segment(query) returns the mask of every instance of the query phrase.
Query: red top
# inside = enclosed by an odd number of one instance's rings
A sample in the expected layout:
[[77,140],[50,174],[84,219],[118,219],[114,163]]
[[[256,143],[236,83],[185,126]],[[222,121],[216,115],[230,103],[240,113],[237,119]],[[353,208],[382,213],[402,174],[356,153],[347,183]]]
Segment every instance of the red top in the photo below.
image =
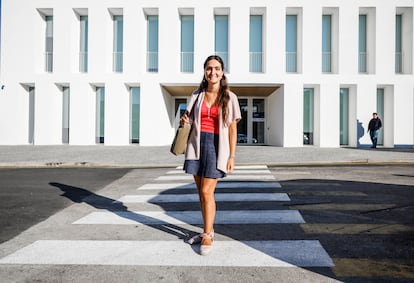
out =
[[214,133],[215,134],[219,134],[219,109],[218,105],[213,105],[215,106],[208,107],[205,101],[203,101],[201,109],[201,131],[204,132]]

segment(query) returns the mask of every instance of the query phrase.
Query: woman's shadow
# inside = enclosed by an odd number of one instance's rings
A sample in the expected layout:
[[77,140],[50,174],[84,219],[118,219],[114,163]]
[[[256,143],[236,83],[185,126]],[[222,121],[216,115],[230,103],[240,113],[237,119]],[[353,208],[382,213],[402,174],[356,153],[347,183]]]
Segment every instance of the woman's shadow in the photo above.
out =
[[[119,216],[138,223],[159,223],[161,220],[145,215],[139,214],[128,209],[122,202],[100,195],[94,193],[86,189],[77,187],[55,182],[49,182],[50,185],[60,189],[64,193],[61,195],[76,203],[85,203],[97,209],[104,209]],[[188,239],[196,234],[195,232],[166,222],[159,224],[149,225],[151,224],[144,224],[150,227],[173,235],[186,242]]]

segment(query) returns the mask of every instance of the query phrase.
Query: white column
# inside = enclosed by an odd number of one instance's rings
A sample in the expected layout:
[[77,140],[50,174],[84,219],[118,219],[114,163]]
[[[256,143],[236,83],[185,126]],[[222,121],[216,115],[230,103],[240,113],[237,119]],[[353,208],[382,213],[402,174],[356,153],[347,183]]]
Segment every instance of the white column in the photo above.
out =
[[338,73],[343,75],[350,74],[358,74],[358,41],[359,19],[359,11],[358,7],[353,5],[349,5],[345,2],[344,4],[340,6],[339,15],[339,46],[338,50],[339,66]]
[[368,127],[369,122],[372,117],[372,113],[377,111],[376,107],[377,86],[375,83],[370,81],[357,84],[357,119],[358,137],[357,137],[359,145],[366,146],[371,145],[369,133],[367,133]]
[[274,75],[278,77],[285,73],[285,38],[284,33],[285,29],[285,9],[280,2],[274,2],[274,5],[267,7],[266,14],[266,23],[265,21],[266,29],[266,43],[265,47],[266,57],[266,73]]
[[147,145],[158,146],[170,144],[172,140],[173,127],[173,118],[168,113],[173,111],[170,106],[173,100],[169,98],[168,94],[164,93],[162,88],[160,86],[158,81],[148,79],[143,83],[141,85],[141,117],[144,117],[140,120],[141,124],[140,128],[141,132],[140,145],[147,146]]
[[[411,147],[414,143],[414,116],[413,112],[414,106],[414,86],[411,81],[411,83],[401,83],[394,85],[394,91],[393,95],[394,101],[393,109],[394,113],[394,121],[383,121],[384,127],[384,131],[386,131],[385,126],[391,125],[394,129],[393,134],[395,146],[405,146],[410,145]],[[385,96],[386,98],[385,105],[388,101],[387,92]]]
[[62,129],[62,93],[56,85],[48,80],[44,80],[36,83],[35,94],[35,145],[58,144],[62,143],[61,135]]
[[195,9],[194,22],[194,50],[195,54],[194,63],[194,71],[202,70],[202,66],[206,58],[214,53],[214,32],[215,27],[214,18],[214,10],[212,6],[207,2],[201,0]]
[[300,82],[287,82],[284,87],[284,116],[283,127],[284,131],[283,146],[288,147],[299,147],[303,146],[303,84]]
[[336,82],[331,82],[322,84],[320,88],[319,101],[319,134],[320,138],[319,145],[321,147],[338,147],[340,142],[339,138],[340,136],[340,123],[339,119],[340,107],[339,93],[340,91],[339,86]]
[[70,118],[69,141],[71,145],[91,145],[95,144],[96,111],[96,91],[94,86],[83,80],[77,80],[70,85]]
[[117,81],[113,81],[105,85],[105,145],[129,145],[129,94],[128,89],[124,83]]
[[377,48],[376,53],[376,74],[381,75],[390,76],[395,74],[395,33],[396,11],[395,4],[390,1],[384,1],[377,7],[376,12],[376,19],[377,17],[376,26],[376,44]]
[[[322,8],[317,4],[310,0],[303,8],[302,17],[302,36],[303,40],[302,48],[300,51],[299,47],[300,37],[298,40],[298,52],[303,52],[302,61],[302,73],[307,74],[321,74],[322,56]],[[299,24],[300,22],[300,18],[298,15],[298,38],[301,33],[299,31],[301,28]]]
[[145,71],[145,67],[146,61],[145,62],[146,46],[146,34],[142,31],[145,31],[144,27],[146,23],[144,14],[142,10],[136,3],[128,5],[123,9],[124,15],[124,26],[123,24],[124,31],[123,70],[123,74],[140,74]]
[[237,76],[241,78],[246,76],[246,81],[248,81],[249,67],[249,21],[250,11],[248,6],[245,5],[245,2],[239,2],[239,5],[234,6],[230,11],[229,26],[229,37],[230,41],[229,48],[231,75]]
[[285,133],[284,132],[284,95],[285,97],[283,84],[280,88],[267,98],[266,103],[266,127],[267,143],[268,145],[283,146]]
[[[95,74],[99,74],[112,72],[112,60],[113,44],[112,40],[113,34],[113,24],[107,7],[98,5],[97,5],[88,11],[89,23],[89,30],[88,37],[89,35],[88,66],[88,73]],[[93,31],[100,31],[98,32],[91,32]]]

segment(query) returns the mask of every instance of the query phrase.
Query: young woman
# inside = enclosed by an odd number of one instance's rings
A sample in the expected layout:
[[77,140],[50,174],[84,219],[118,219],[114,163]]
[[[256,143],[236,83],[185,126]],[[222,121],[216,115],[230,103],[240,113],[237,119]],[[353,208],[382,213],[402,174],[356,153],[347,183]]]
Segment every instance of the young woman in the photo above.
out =
[[234,169],[237,138],[237,122],[241,119],[241,114],[237,96],[230,91],[225,77],[223,60],[219,56],[213,55],[207,58],[204,64],[204,76],[199,88],[193,93],[189,105],[193,105],[191,113],[187,112],[181,119],[181,123],[192,123],[192,128],[186,150],[184,168],[185,172],[193,175],[199,196],[200,206],[204,224],[204,233],[192,237],[188,242],[192,244],[201,242],[200,255],[206,255],[211,252],[214,236],[213,226],[216,212],[216,206],[214,194],[218,179],[224,177]]

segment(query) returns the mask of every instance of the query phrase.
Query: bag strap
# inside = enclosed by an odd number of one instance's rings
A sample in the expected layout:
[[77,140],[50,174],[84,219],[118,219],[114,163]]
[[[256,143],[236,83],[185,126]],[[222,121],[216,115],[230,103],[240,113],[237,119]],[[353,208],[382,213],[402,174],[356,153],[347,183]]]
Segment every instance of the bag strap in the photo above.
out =
[[200,96],[202,92],[199,92],[196,98],[195,99],[191,99],[189,105],[189,107],[187,107],[186,113],[189,118],[191,114],[192,114],[195,103],[198,101],[199,97]]

